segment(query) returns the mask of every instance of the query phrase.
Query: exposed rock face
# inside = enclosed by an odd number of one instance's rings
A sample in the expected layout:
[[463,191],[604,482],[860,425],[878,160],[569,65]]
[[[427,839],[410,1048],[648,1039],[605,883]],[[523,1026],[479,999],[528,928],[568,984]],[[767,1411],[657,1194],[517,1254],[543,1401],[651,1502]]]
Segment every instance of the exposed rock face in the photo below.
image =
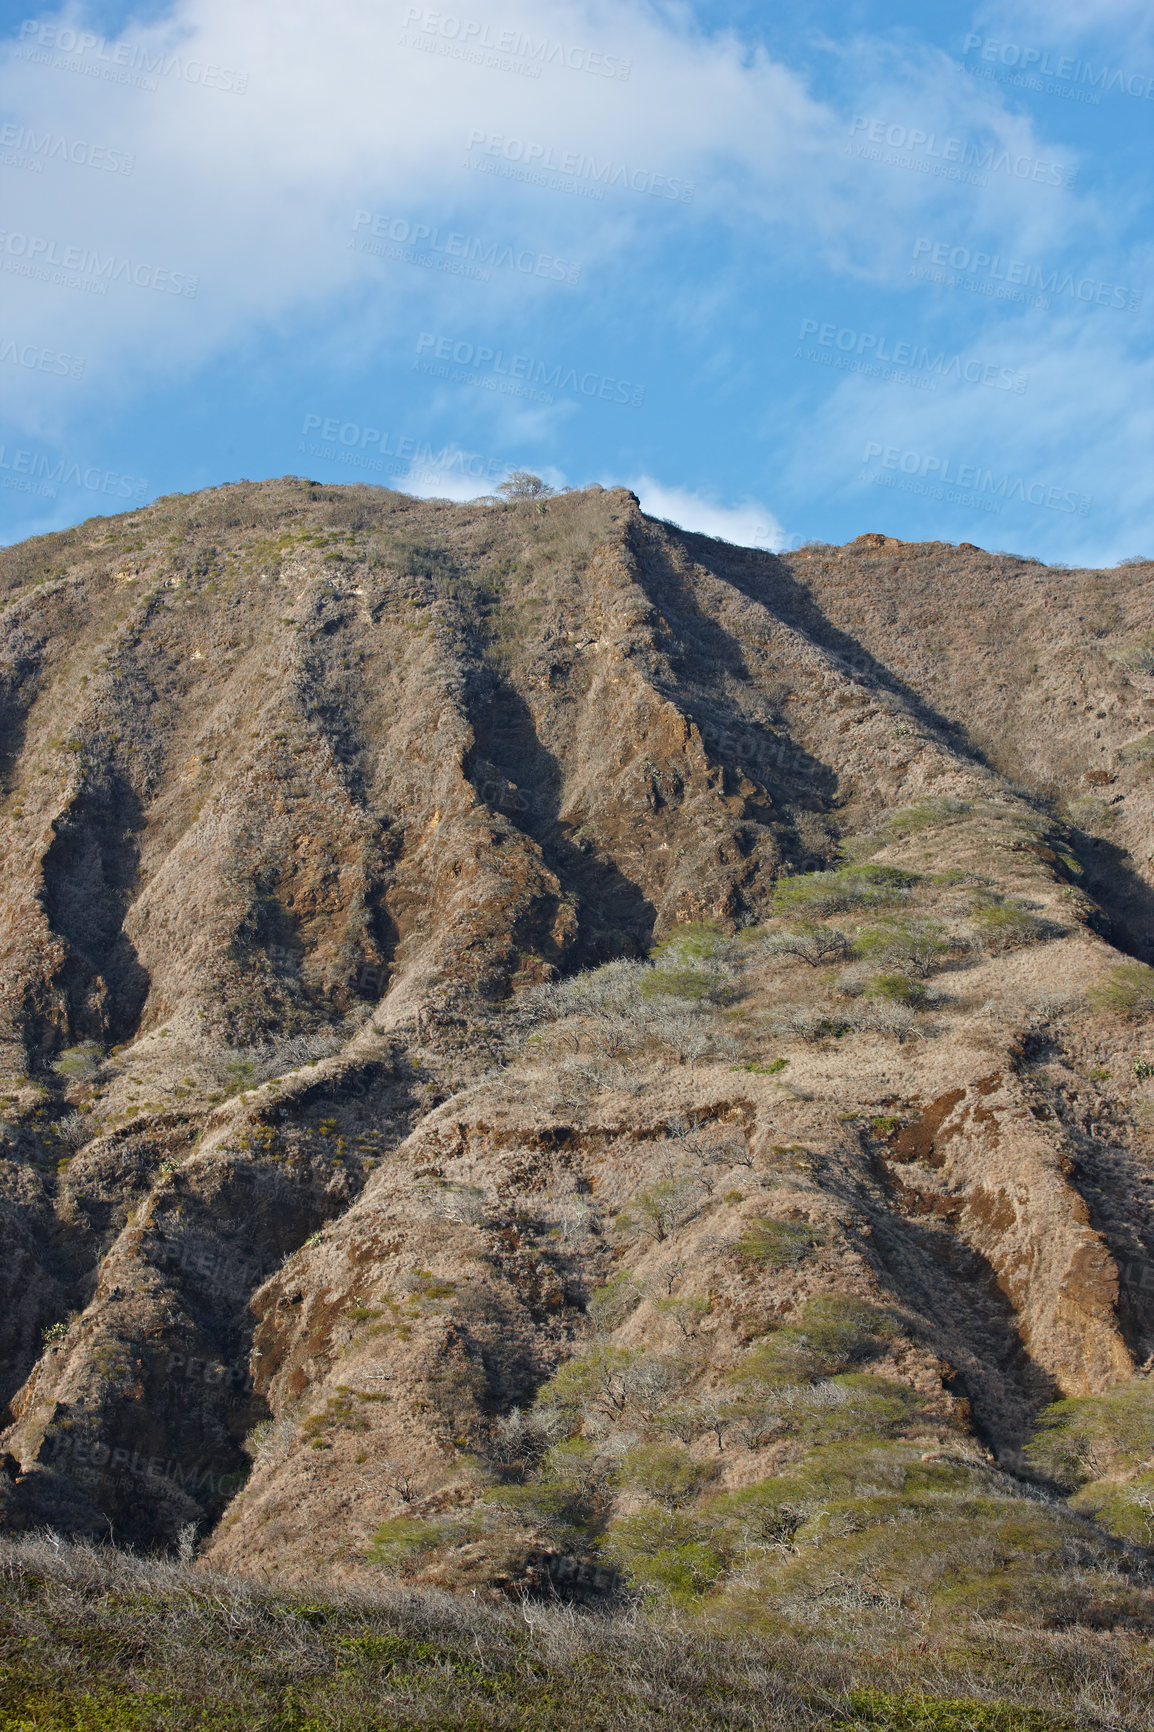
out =
[[[16,1478],[0,1477],[3,1519],[167,1545],[191,1522],[230,1566],[380,1577],[369,1543],[385,1518],[479,1508],[501,1426],[588,1344],[679,1368],[679,1402],[720,1411],[756,1344],[831,1293],[886,1313],[869,1369],[916,1392],[926,1449],[961,1430],[1012,1468],[1042,1402],[1106,1389],[1154,1353],[1143,1026],[1090,1009],[1085,992],[1128,951],[1146,955],[1152,889],[1150,567],[1089,574],[873,536],[776,560],[646,520],[631,493],[595,490],[540,503],[460,507],[287,480],[168,500],[1,554],[0,1040],[8,1072],[0,1184],[0,1369]],[[836,864],[841,848],[898,884],[888,903],[832,902],[848,950],[878,918],[941,928],[936,1004],[907,972],[834,986],[831,971],[749,942],[713,996],[674,981],[659,1013],[639,971],[617,1008],[537,1014],[542,983],[647,951],[694,921],[724,935],[789,925],[779,886]],[[423,1579],[530,1586],[549,1546],[482,1523]],[[740,1486],[777,1471],[790,1449],[744,1420],[709,1470]],[[839,1024],[835,1007],[888,995],[914,1008]],[[765,1220],[797,1254],[749,1252]]]

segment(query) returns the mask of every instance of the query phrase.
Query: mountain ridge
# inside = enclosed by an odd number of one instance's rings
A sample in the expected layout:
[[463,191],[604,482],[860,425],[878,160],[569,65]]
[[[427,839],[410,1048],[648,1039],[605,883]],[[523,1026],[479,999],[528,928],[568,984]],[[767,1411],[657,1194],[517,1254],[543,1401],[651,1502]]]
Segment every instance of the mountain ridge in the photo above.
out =
[[[368,1584],[383,1577],[488,1593],[640,1591],[728,1609],[821,1593],[820,1570],[849,1570],[846,1536],[774,1573],[730,1537],[742,1497],[812,1503],[806,1473],[861,1498],[861,1472],[910,1488],[945,1461],[933,1498],[1035,1498],[1038,1414],[1052,1401],[1143,1400],[1152,1352],[1147,977],[1152,887],[1150,565],[1073,574],[978,550],[874,536],[779,556],[730,546],[648,518],[620,488],[466,506],[287,478],[172,499],[2,551],[2,939],[4,1308],[2,1520],[163,1549],[194,1529],[212,1566]],[[1100,1447],[1101,1512],[1078,1531],[1101,1603],[1136,1618],[1103,1584],[1121,1545],[1139,1573],[1139,1475]],[[974,1604],[999,1604],[992,1577],[975,1566]],[[857,1434],[865,1467],[834,1466]]]

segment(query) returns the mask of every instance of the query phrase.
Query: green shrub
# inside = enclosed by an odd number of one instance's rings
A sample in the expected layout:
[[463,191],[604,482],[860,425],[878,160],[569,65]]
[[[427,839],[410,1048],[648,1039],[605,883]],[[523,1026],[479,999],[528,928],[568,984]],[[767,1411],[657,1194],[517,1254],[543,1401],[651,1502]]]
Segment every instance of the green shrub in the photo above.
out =
[[640,1231],[662,1243],[674,1229],[690,1218],[701,1202],[705,1193],[701,1181],[696,1175],[687,1173],[669,1176],[640,1189],[634,1196],[629,1206],[616,1217],[615,1225],[623,1232]]
[[424,1520],[413,1517],[397,1516],[382,1522],[373,1534],[368,1551],[369,1561],[387,1566],[400,1564],[441,1545],[450,1533],[445,1522]]
[[651,1597],[675,1607],[692,1609],[726,1571],[726,1555],[712,1541],[708,1525],[681,1511],[653,1509],[620,1518],[609,1526],[601,1546],[606,1560]]
[[612,1463],[583,1438],[569,1438],[547,1449],[536,1472],[523,1483],[497,1487],[490,1493],[491,1501],[517,1511],[561,1544],[582,1544],[604,1526],[612,1501]]
[[851,1373],[832,1379],[828,1389],[844,1394],[844,1399],[833,1405],[796,1408],[791,1414],[791,1431],[815,1445],[831,1444],[849,1440],[886,1439],[898,1437],[909,1425],[918,1423],[924,1400],[907,1385],[866,1373]]
[[1124,765],[1145,764],[1154,758],[1154,733],[1150,733],[1127,742],[1119,751],[1118,758]]
[[1042,940],[1053,930],[1048,922],[1023,908],[1010,903],[999,902],[976,906],[970,913],[970,922],[976,928],[985,949],[997,954]]
[[788,1437],[802,1439],[812,1446],[900,1438],[909,1427],[920,1423],[923,1399],[906,1385],[864,1373],[852,1373],[810,1384],[779,1383],[770,1386],[748,1378],[742,1397],[728,1405],[726,1419],[743,1427],[752,1445],[759,1447],[773,1438]]
[[970,812],[972,808],[968,802],[951,797],[930,797],[886,813],[877,828],[867,836],[853,838],[856,846],[866,845],[873,851],[929,829],[951,822]]
[[776,1330],[754,1348],[732,1375],[739,1382],[757,1381],[772,1384],[812,1380],[844,1372],[883,1353],[895,1330],[887,1315],[866,1302],[840,1294],[822,1294],[808,1300],[799,1323]]
[[1066,1732],[1058,1722],[1039,1711],[1004,1702],[985,1702],[970,1698],[942,1698],[919,1695],[897,1695],[871,1688],[854,1690],[849,1697],[848,1708],[830,1723],[831,1732]]
[[642,1356],[642,1350],[621,1347],[605,1343],[594,1343],[587,1351],[563,1363],[537,1394],[536,1406],[543,1409],[554,1409],[565,1416],[574,1431],[585,1413],[595,1411],[610,1420],[617,1420],[629,1405],[635,1380],[633,1375]]
[[1130,669],[1147,675],[1154,672],[1154,631],[1148,631],[1129,643],[1119,646],[1111,652],[1113,659]]
[[63,1051],[55,1061],[53,1068],[63,1082],[83,1082],[93,1080],[99,1071],[102,1060],[102,1049],[96,1041],[86,1041]]
[[710,1464],[695,1460],[686,1451],[671,1444],[642,1444],[628,1450],[622,1458],[618,1476],[620,1484],[640,1491],[654,1502],[672,1510],[691,1501],[716,1471]]
[[920,978],[927,976],[943,964],[956,947],[942,922],[929,919],[910,918],[902,920],[888,920],[866,929],[858,937],[856,946],[861,956],[889,962],[900,962],[909,973]]
[[841,877],[852,883],[861,883],[876,889],[902,890],[912,888],[921,881],[921,875],[908,869],[869,862],[841,867]]
[[808,1223],[776,1220],[768,1217],[755,1217],[747,1222],[742,1237],[736,1241],[734,1248],[739,1259],[746,1264],[766,1264],[775,1268],[791,1267],[802,1261],[818,1242],[818,1233]]
[[733,941],[718,922],[697,921],[685,923],[676,927],[668,937],[650,951],[650,959],[658,966],[672,959],[675,966],[683,966],[694,961],[704,962],[731,953]]
[[1154,1012],[1154,969],[1140,962],[1132,961],[1114,967],[1091,988],[1089,995],[1091,1002],[1096,1008],[1134,1019],[1145,1017]]
[[730,1003],[736,995],[731,981],[715,968],[697,967],[677,967],[662,965],[654,967],[640,982],[640,992],[645,999],[652,999],[664,996],[695,1002]]
[[1071,1501],[1072,1507],[1081,1513],[1088,1514],[1100,1525],[1119,1538],[1149,1548],[1154,1548],[1154,1471],[1120,1483],[1108,1480],[1095,1482],[1085,1486]]
[[923,982],[900,972],[880,974],[869,978],[864,984],[863,993],[867,998],[921,1007],[926,1000],[927,990]]
[[1139,1376],[1100,1395],[1065,1399],[1047,1406],[1039,1416],[1036,1431],[1024,1454],[1033,1466],[1068,1491],[1109,1476],[1132,1472],[1154,1457],[1154,1378]]
[[916,881],[915,875],[881,867],[850,867],[782,877],[774,882],[774,915],[821,916],[857,908],[881,907],[901,901],[906,897],[910,883]]
[[738,969],[735,961],[738,946],[717,923],[693,922],[678,927],[649,953],[653,967],[641,975],[638,985],[643,996],[650,999],[663,995],[695,1002],[729,1003],[735,998]]
[[824,915],[847,910],[853,905],[855,898],[853,889],[840,872],[823,871],[782,877],[775,880],[773,910],[775,915],[803,914]]
[[642,1299],[642,1291],[632,1276],[622,1270],[610,1277],[604,1285],[593,1290],[589,1300],[588,1313],[597,1329],[613,1330],[633,1312]]

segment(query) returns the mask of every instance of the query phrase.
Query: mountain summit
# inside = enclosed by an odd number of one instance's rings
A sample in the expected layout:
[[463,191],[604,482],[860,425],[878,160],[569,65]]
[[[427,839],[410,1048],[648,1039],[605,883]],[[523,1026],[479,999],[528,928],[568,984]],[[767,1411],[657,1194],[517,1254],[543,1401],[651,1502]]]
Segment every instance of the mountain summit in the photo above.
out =
[[979,549],[877,536],[775,556],[680,531],[616,488],[461,505],[288,478],[167,499],[0,552],[0,1065],[2,1521],[161,1551],[192,1542],[221,1570],[604,1601],[631,1594],[732,1619],[817,1618],[842,1590],[979,1618],[1150,1627],[1154,1292],[1154,938],[1154,566],[1073,572]]

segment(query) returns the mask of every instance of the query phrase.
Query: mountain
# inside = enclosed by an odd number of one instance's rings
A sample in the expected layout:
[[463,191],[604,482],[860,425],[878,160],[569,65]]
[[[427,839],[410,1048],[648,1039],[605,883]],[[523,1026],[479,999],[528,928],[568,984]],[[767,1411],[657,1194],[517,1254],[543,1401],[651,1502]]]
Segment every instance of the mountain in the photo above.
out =
[[1154,565],[1076,572],[962,545],[900,543],[876,534],[774,557],[650,520],[621,489],[460,505],[288,478],[173,497],[0,552],[0,972],[2,1523],[157,1551],[193,1545],[214,1569],[364,1589],[387,1582],[610,1603],[631,1592],[734,1624],[878,1617],[892,1605],[1022,1627],[1150,1631],[1154,1314],[1154,928]]

